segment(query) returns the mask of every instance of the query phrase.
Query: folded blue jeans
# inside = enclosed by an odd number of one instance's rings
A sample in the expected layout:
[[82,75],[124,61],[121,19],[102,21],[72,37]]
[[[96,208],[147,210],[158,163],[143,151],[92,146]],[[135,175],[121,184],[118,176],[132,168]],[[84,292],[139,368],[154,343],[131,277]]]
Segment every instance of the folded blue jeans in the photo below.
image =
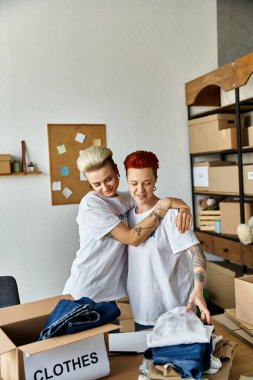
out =
[[75,333],[99,326],[111,322],[120,315],[120,310],[115,304],[108,302],[99,302],[97,303],[87,297],[83,297],[78,300],[72,301],[73,300],[64,299],[60,300],[50,315],[44,327],[39,336],[38,340],[43,340],[54,336]]
[[212,340],[208,343],[202,343],[184,344],[160,347],[149,349],[145,352],[145,358],[151,359],[153,356],[153,361],[155,365],[159,364],[163,365],[166,364],[170,364],[173,368],[179,372],[181,377],[184,378],[190,377],[194,379],[201,379],[204,371],[210,368],[210,359],[212,351]]

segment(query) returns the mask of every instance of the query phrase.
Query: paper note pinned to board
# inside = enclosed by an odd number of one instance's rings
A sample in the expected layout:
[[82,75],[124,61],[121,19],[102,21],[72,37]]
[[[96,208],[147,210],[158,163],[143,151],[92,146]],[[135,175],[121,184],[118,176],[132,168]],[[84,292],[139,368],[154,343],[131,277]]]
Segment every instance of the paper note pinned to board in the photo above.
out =
[[80,172],[80,181],[87,181],[87,180],[83,172],[81,170]]
[[78,143],[83,143],[83,142],[86,137],[85,135],[79,132],[78,132],[75,137],[75,141],[80,142]]
[[63,176],[69,176],[69,167],[67,166],[61,166],[60,169],[60,175]]
[[69,198],[71,196],[72,192],[68,187],[65,187],[62,192],[62,194],[63,194],[65,198]]
[[93,145],[96,146],[101,146],[101,142],[102,144],[101,139],[93,139]]
[[53,181],[52,184],[52,190],[55,191],[60,191],[61,189],[61,181]]
[[66,148],[64,144],[60,144],[62,145],[58,145],[57,148],[58,153],[61,154],[66,153]]

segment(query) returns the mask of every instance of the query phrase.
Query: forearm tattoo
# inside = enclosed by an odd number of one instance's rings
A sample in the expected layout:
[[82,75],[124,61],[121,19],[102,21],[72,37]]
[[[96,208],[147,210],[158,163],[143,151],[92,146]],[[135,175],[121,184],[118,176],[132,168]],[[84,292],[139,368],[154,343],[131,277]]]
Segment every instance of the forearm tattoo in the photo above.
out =
[[152,211],[150,215],[150,217],[154,216],[155,220],[156,223],[158,220],[159,224],[162,220],[164,218],[162,217],[154,211]]
[[196,271],[198,272],[194,272],[194,277],[196,281],[200,282],[204,282],[204,275],[202,271]]
[[[189,248],[189,250],[191,254],[193,266],[194,274],[195,281],[202,282],[204,282],[204,276],[206,268],[206,258],[199,244],[198,244]],[[199,268],[198,270],[196,269]]]
[[193,265],[193,268],[201,267],[202,268],[205,270],[206,270],[206,258],[200,246],[200,244],[197,244],[193,246],[189,248],[189,249],[191,253]]

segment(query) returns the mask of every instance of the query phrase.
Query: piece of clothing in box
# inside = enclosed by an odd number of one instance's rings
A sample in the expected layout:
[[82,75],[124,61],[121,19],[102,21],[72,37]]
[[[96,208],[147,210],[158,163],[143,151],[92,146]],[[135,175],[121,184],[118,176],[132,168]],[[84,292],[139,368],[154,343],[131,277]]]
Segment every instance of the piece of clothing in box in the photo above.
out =
[[81,299],[74,301],[66,299],[60,300],[50,315],[44,327],[39,336],[38,340],[43,340],[55,336],[67,334],[71,334],[90,329],[114,321],[120,314],[120,309],[114,304],[110,302],[100,302],[96,303],[87,297],[82,297]]

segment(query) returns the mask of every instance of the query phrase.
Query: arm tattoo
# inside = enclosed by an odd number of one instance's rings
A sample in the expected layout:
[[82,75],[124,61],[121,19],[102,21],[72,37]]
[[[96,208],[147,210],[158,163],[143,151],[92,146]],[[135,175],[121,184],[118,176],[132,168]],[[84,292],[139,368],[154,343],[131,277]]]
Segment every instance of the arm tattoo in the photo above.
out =
[[159,215],[154,211],[152,211],[150,215],[150,217],[154,216],[155,220],[155,222],[158,221],[160,223],[162,220],[164,218]]
[[193,268],[201,267],[202,268],[205,270],[206,270],[206,258],[200,246],[200,244],[197,244],[189,248],[189,250],[191,253],[193,265]]
[[112,232],[109,232],[107,235],[108,237],[117,241],[119,241],[113,236]]
[[199,282],[204,282],[204,275],[202,271],[197,271],[199,272],[195,272],[194,275],[195,280]]

